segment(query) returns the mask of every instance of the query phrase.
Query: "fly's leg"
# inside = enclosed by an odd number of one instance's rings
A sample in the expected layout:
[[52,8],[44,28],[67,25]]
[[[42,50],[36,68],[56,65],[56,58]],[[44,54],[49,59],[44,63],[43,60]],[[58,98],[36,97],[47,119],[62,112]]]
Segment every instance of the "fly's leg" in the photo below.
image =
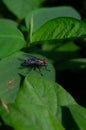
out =
[[36,66],[31,67],[34,69],[32,70],[36,70]]
[[36,71],[37,67],[40,73],[42,77],[43,75],[41,71],[39,66],[34,66],[32,67],[34,71],[35,69]]
[[40,67],[36,67],[38,68],[41,75],[42,76],[43,76],[42,71],[41,73]]

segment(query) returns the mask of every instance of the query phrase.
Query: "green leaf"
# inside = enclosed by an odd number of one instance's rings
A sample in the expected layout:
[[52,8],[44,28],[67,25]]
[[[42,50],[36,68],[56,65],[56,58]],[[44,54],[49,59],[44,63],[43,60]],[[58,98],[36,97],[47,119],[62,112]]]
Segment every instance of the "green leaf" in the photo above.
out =
[[24,84],[19,92],[16,102],[16,103],[8,105],[9,111],[9,113],[8,114],[5,110],[1,110],[0,112],[6,124],[10,125],[12,127],[16,130],[41,130],[39,129],[44,130],[64,130],[64,129],[60,123],[58,121],[55,116],[57,109],[57,100],[55,90],[55,86],[59,87],[59,85],[57,85],[53,82],[47,81],[49,80],[44,80],[43,78],[31,77],[29,76],[25,79]]
[[82,21],[72,18],[68,17],[59,17],[61,18],[56,18],[49,21],[42,26],[34,33],[33,32],[32,41],[35,42],[39,41],[52,40],[59,40],[70,39],[81,38],[86,37],[86,30],[85,32],[86,28],[86,23]]
[[18,25],[18,23],[12,20],[8,19],[0,18],[0,24],[5,24],[6,26],[6,24],[10,26],[14,26],[17,27]]
[[[17,93],[20,86],[20,81],[22,77],[20,76],[24,76],[29,75],[34,76],[34,74],[37,78],[37,76],[39,77],[46,78],[52,80],[56,81],[55,80],[55,71],[53,66],[49,63],[47,64],[49,64],[47,68],[48,69],[50,69],[50,71],[48,71],[44,68],[43,70],[41,67],[39,72],[39,69],[34,70],[33,68],[33,70],[29,67],[26,68],[26,69],[21,65],[24,61],[25,60],[32,58],[31,56],[33,55],[28,55],[24,53],[20,52],[17,53],[14,53],[14,54],[0,61],[0,98],[4,101],[9,102],[13,102],[15,99]],[[41,71],[41,73],[44,75],[42,76],[41,76],[40,71]],[[41,58],[43,58],[42,55]]]
[[74,59],[68,60],[66,61],[61,64],[58,65],[57,70],[59,70],[57,71],[66,69],[69,70],[67,69],[76,70],[77,71],[81,69],[81,70],[85,70],[86,68],[86,59],[84,58],[76,58],[78,59]]
[[24,38],[22,34],[17,28],[13,22],[10,22],[6,20],[7,21],[3,20],[0,20],[0,58],[2,58],[12,54],[13,53],[19,50],[24,47],[25,42]]
[[[44,51],[56,51],[57,53],[60,52],[66,52],[64,53],[68,52],[72,52],[80,50],[79,49],[79,47],[75,44],[73,43],[75,42],[69,41],[64,42],[66,41],[59,42],[55,41],[56,42],[52,41],[54,42],[48,42],[42,45],[43,52]],[[59,58],[59,57],[58,56],[58,58]]]
[[[47,45],[46,43],[42,45],[43,51],[46,51],[47,55],[47,57],[51,58],[54,62],[58,64],[58,66],[56,67],[59,71],[59,66],[61,69],[61,64],[62,64],[67,61],[74,58],[80,58],[79,49],[78,45],[77,47],[73,42],[66,42],[66,44],[63,40],[63,42],[57,42],[53,43],[55,42],[50,43],[50,41]],[[63,67],[64,69],[64,66]]]
[[69,109],[71,113],[73,118],[77,125],[79,130],[85,130],[86,128],[86,109],[83,107],[79,105],[71,105],[70,104]]
[[77,45],[72,42],[67,42],[61,45],[61,46],[57,48],[57,51],[62,52],[73,52],[79,50],[79,47]]
[[65,16],[69,17],[67,16],[72,17],[79,19],[80,19],[80,16],[78,12],[73,8],[69,6],[70,7],[66,6],[60,6],[62,7],[58,7],[46,8],[41,8],[37,10],[33,11],[27,15],[25,20],[26,22],[26,26],[29,27],[31,17],[33,16],[33,32],[34,32],[39,28],[45,23],[48,21],[57,17],[61,17]]
[[[59,121],[63,123],[64,127],[65,125],[66,120],[68,123],[68,125],[70,125],[70,121],[68,121],[68,119],[64,116],[65,114],[65,111],[63,111],[65,107],[68,107],[69,105],[78,104],[76,102],[70,94],[63,88],[58,84],[54,84],[56,85],[54,86],[57,97],[57,111],[56,115]],[[67,112],[66,116],[69,116],[68,109],[66,112]],[[62,119],[66,118],[65,119],[65,120]]]
[[31,11],[35,9],[40,6],[43,0],[14,0],[16,1],[12,0],[11,1],[9,0],[3,0],[4,4],[8,7],[8,9],[12,11],[12,13],[14,13],[18,18],[22,19]]
[[0,99],[8,103],[9,102],[14,102],[16,97],[16,95],[19,89],[20,83],[21,78],[19,74],[20,70],[21,63],[19,59],[19,57],[23,56],[21,55],[23,54],[19,52],[17,53],[16,53],[13,55],[3,59],[3,60],[0,61]]

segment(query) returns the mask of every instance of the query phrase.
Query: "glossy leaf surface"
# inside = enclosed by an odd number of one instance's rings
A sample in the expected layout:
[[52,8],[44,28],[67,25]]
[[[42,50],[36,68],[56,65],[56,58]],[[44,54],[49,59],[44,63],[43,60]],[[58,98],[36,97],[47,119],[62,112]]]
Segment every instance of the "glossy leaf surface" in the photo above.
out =
[[33,42],[40,41],[56,40],[72,39],[81,38],[86,37],[86,30],[85,32],[86,28],[86,23],[73,18],[67,17],[63,17],[59,18],[56,18],[51,20],[47,22],[43,25],[34,33],[33,32],[32,40]]
[[56,7],[48,8],[50,7],[46,8],[41,8],[37,10],[33,11],[27,15],[25,20],[26,22],[27,27],[29,27],[31,17],[33,17],[33,32],[34,32],[44,24],[48,21],[55,18],[60,17],[71,17],[75,18],[80,19],[80,16],[78,12],[73,8],[69,6],[59,6],[61,7]]

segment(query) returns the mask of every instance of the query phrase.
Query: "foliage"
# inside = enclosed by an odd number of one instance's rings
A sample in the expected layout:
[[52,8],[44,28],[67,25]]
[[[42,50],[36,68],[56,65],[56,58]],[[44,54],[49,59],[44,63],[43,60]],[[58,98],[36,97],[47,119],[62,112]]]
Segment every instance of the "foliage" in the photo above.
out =
[[[11,0],[3,0],[1,4],[7,9],[7,7],[12,16],[14,14],[16,19],[10,18],[6,19],[3,14],[0,13],[0,102],[0,129],[7,128],[11,129],[20,130],[41,130],[39,129],[46,130],[65,130],[63,129],[70,130],[86,130],[86,124],[85,122],[86,118],[86,108],[79,105],[71,95],[60,85],[57,77],[64,71],[81,72],[85,72],[86,67],[86,61],[84,53],[80,54],[81,51],[85,52],[86,48],[85,40],[86,36],[86,22],[81,20],[80,14],[73,8],[69,6],[64,6],[49,8],[50,7],[44,8],[43,5],[43,0],[36,0],[38,1],[32,0],[33,1],[27,0],[24,1],[22,0],[15,1]],[[41,59],[47,59],[48,63],[47,64],[47,69],[43,67],[38,68],[34,69],[29,67],[23,67],[22,64],[25,60],[31,59],[31,57],[37,57]],[[72,87],[72,91],[77,87],[75,83]],[[84,75],[85,78],[86,73]],[[71,85],[73,81],[72,79]]]

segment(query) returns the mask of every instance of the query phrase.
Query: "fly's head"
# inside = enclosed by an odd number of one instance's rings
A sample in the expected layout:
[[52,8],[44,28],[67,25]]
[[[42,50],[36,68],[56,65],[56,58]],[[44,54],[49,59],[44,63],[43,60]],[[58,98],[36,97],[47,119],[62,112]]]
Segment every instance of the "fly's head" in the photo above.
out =
[[45,65],[47,65],[47,60],[45,58],[43,61],[44,66]]

